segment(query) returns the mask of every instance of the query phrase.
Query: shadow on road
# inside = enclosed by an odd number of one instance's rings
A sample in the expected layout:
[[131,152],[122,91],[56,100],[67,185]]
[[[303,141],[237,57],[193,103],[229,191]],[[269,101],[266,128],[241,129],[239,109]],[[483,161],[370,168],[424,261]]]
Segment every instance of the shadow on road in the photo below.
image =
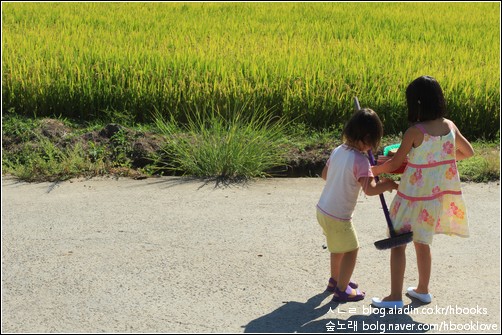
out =
[[233,179],[216,177],[212,178],[204,178],[185,176],[176,176],[174,177],[166,177],[150,178],[147,183],[131,186],[134,187],[142,187],[150,185],[159,185],[165,188],[169,188],[188,184],[198,185],[197,190],[201,189],[205,187],[213,187],[213,189],[223,189],[235,187],[240,188],[249,186],[254,180],[253,179],[239,178],[235,178]]
[[[323,306],[319,307],[323,300],[329,296],[329,293],[323,292],[312,297],[304,303],[292,301],[286,303],[282,306],[268,314],[253,320],[243,327],[245,333],[324,333],[326,332],[343,333],[420,333],[427,332],[429,327],[423,323],[415,322],[408,314],[386,313],[381,314],[377,313],[369,313],[366,315],[355,314],[346,319],[335,318],[339,310],[345,310],[343,315],[348,316],[350,308],[349,304],[340,304],[333,302],[329,302]],[[357,313],[361,313],[361,308],[358,308]],[[316,320],[324,316],[327,317],[320,320]]]

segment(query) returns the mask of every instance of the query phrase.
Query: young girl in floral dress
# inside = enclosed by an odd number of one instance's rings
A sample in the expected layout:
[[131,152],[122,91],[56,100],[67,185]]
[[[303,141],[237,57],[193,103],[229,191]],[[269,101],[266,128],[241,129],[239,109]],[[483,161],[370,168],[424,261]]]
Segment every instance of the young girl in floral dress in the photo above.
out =
[[[402,175],[398,191],[390,207],[390,216],[397,234],[413,231],[413,239],[416,253],[419,278],[418,287],[408,287],[407,294],[425,303],[431,302],[432,296],[429,292],[429,283],[431,272],[431,254],[430,247],[434,234],[444,234],[468,237],[469,233],[465,204],[463,199],[456,161],[470,157],[474,154],[471,144],[460,132],[453,122],[445,118],[446,114],[445,100],[439,83],[433,77],[423,76],[413,81],[406,90],[408,113],[408,119],[413,125],[405,133],[398,151],[390,160],[383,164],[372,168],[374,175],[395,171],[409,155],[406,169]],[[403,307],[402,294],[406,261],[405,246],[391,248],[391,294],[383,299],[373,298],[372,302],[376,307],[393,308]]]

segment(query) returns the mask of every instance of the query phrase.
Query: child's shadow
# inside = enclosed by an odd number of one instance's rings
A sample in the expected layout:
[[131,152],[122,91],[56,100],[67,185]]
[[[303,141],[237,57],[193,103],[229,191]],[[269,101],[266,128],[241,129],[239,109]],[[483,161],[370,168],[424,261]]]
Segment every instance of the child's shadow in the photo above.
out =
[[[322,333],[326,332],[347,333],[419,333],[429,331],[427,325],[414,321],[408,314],[382,314],[370,313],[361,315],[362,311],[360,307],[356,308],[357,312],[345,319],[336,318],[336,312],[338,309],[343,310],[347,310],[349,305],[340,305],[334,302],[327,303],[321,307],[317,307],[331,294],[327,292],[323,292],[312,297],[304,303],[292,301],[286,303],[277,309],[248,323],[244,328],[245,333]],[[323,316],[328,316],[319,320],[315,320]],[[350,315],[345,311],[344,317]]]
[[287,302],[282,306],[270,313],[253,320],[246,325],[244,332],[247,333],[289,333],[298,332],[302,327],[304,325],[314,320],[328,312],[331,304],[326,304],[319,308],[317,308],[322,302],[326,298],[331,294],[328,292],[323,292],[312,297],[304,303],[292,301]]

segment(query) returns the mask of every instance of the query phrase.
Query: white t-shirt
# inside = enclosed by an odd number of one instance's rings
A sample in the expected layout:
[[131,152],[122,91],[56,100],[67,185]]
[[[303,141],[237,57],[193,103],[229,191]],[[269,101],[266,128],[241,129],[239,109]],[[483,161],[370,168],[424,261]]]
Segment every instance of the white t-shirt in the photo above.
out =
[[342,144],[333,150],[326,164],[328,167],[326,183],[317,206],[323,213],[332,217],[338,220],[351,220],[357,201],[361,186],[358,180],[362,177],[373,177],[370,164],[368,159],[363,153],[344,144]]

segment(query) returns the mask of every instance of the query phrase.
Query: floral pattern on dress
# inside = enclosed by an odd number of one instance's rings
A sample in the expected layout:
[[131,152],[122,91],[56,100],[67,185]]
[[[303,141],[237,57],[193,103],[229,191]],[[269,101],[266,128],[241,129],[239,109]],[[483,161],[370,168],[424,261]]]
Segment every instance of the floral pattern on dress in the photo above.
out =
[[425,134],[421,145],[410,150],[408,161],[417,167],[407,166],[401,177],[401,182],[398,189],[398,193],[394,198],[390,207],[390,215],[395,231],[401,233],[413,231],[413,240],[420,243],[431,244],[434,234],[440,233],[465,237],[469,236],[468,219],[464,200],[462,195],[460,180],[455,159],[455,134],[453,130],[448,135],[438,136],[432,136]]
[[401,234],[407,233],[411,231],[412,231],[412,229],[411,222],[409,221],[407,222],[405,222],[401,228],[400,228],[398,233]]
[[442,231],[441,222],[440,224],[441,220],[439,218],[436,224],[435,231],[439,233],[444,232]]
[[434,155],[435,154],[431,153],[427,155],[427,163],[432,164],[430,163],[435,163],[436,161],[434,157]]
[[448,155],[451,155],[453,153],[454,149],[454,144],[449,141],[447,141],[447,142],[443,144],[443,152]]
[[421,169],[417,169],[409,179],[411,184],[414,185],[416,184],[419,187],[423,186],[422,170]]
[[454,216],[458,218],[463,219],[464,217],[464,212],[453,202],[450,203],[450,208],[448,212],[449,217],[450,216]]
[[432,225],[434,224],[434,220],[433,216],[429,214],[429,212],[425,209],[423,209],[421,213],[419,215],[419,220],[420,220],[430,225]]
[[446,178],[450,180],[454,178],[455,177],[457,173],[457,169],[456,164],[451,164],[450,168],[446,171],[445,176]]
[[439,194],[441,191],[440,187],[436,185],[432,190],[432,194],[435,195]]
[[401,205],[401,201],[397,201],[394,206],[391,207],[391,211],[390,214],[391,216],[395,216]]

